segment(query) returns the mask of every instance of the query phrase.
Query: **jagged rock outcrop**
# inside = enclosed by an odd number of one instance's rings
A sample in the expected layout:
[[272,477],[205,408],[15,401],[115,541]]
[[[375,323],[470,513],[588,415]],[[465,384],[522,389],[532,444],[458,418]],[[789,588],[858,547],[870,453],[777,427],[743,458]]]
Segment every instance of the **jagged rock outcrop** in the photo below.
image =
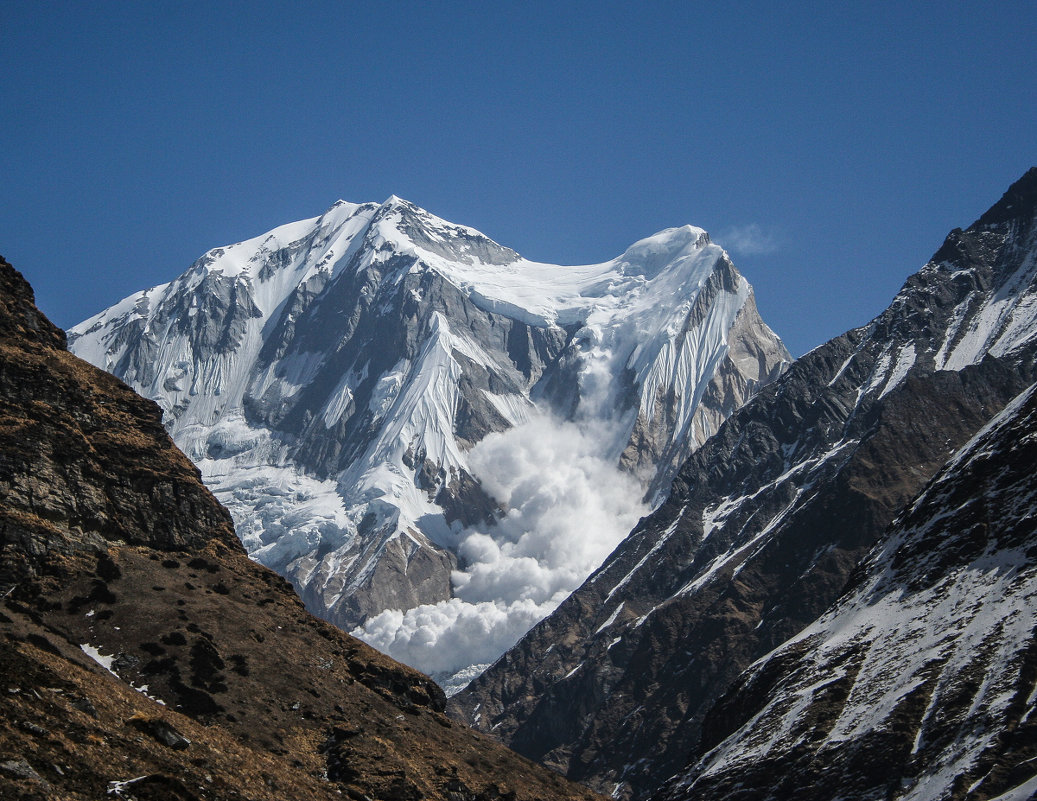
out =
[[197,470],[173,445],[161,426],[159,409],[114,378],[67,353],[63,335],[33,307],[31,289],[11,266],[0,259],[0,677],[0,796],[6,799],[139,799],[419,799],[588,799],[594,796],[450,720],[443,714],[445,699],[437,685],[306,612],[286,581],[248,559],[233,531],[230,517],[200,482]]
[[172,549],[198,548],[217,538],[227,546],[235,540],[229,515],[199,482],[197,468],[173,445],[162,426],[159,410],[113,377],[101,374],[65,350],[65,335],[36,310],[29,286],[5,262],[0,311],[0,416],[0,485],[2,489],[0,581],[6,589],[19,580],[34,578],[48,554],[92,553],[110,541]]
[[1026,391],[951,460],[898,519],[856,573],[839,603],[829,612],[747,670],[706,717],[700,758],[659,795],[664,799],[833,799],[1031,798],[1037,791],[1037,722],[1032,719],[1037,691],[1037,487],[1033,473],[1037,460],[1037,384]]
[[253,557],[291,579],[310,609],[348,630],[387,608],[403,610],[452,598],[457,545],[470,525],[493,533],[503,505],[485,490],[470,461],[470,449],[486,437],[548,414],[593,429],[600,458],[635,475],[654,502],[662,497],[680,463],[758,388],[777,377],[790,360],[784,346],[759,318],[750,286],[703,230],[689,226],[668,230],[634,244],[621,256],[605,264],[570,267],[532,263],[474,230],[446,222],[394,196],[382,204],[337,203],[319,218],[283,226],[257,239],[213,250],[172,283],[139,293],[71,329],[72,351],[118,376],[162,407],[171,436],[202,469],[203,478],[234,515],[238,534]]
[[867,326],[846,333],[797,360],[786,374],[735,414],[682,466],[667,502],[640,525],[584,585],[454,701],[456,714],[530,756],[613,794],[646,797],[682,768],[703,737],[705,715],[748,665],[809,625],[839,596],[848,577],[902,507],[962,444],[1036,378],[1037,172],[1032,170],[968,230],[954,230],[930,262],[907,282],[888,309]]

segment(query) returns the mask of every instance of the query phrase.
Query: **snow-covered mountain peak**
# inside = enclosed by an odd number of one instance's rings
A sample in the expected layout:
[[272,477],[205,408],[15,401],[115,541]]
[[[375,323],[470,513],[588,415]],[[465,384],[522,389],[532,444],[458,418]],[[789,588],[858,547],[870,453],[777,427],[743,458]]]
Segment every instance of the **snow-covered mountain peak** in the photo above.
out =
[[[575,587],[641,515],[646,489],[657,499],[679,462],[760,386],[775,378],[791,359],[777,337],[759,320],[748,284],[702,230],[689,226],[660,231],[604,264],[565,266],[532,262],[470,227],[450,223],[396,195],[380,203],[336,202],[322,214],[207,253],[175,281],[137,294],[71,329],[72,351],[121,377],[162,407],[170,433],[235,517],[239,535],[252,555],[291,578],[313,610],[349,628],[383,611],[452,602],[435,620],[451,614],[497,620],[487,640],[505,647],[555,603],[559,586]],[[560,474],[576,466],[584,472],[580,503],[593,514],[616,508],[601,525],[569,525],[584,512],[558,492]],[[486,450],[536,453],[506,476],[492,475],[500,459],[472,456],[484,441],[507,437]],[[491,583],[514,588],[517,574],[509,565],[532,565],[521,580],[535,583],[487,608]],[[464,547],[465,582],[469,597],[453,597],[451,574]],[[507,522],[506,541],[476,549],[476,534],[491,544]],[[568,536],[575,557],[556,556]],[[521,493],[509,483],[517,475],[525,482]],[[548,542],[533,531],[554,531]],[[611,492],[611,507],[596,496]]]
[[656,277],[659,273],[711,244],[709,236],[705,230],[689,225],[666,229],[636,242],[615,260],[622,272],[627,275],[640,275],[648,279]]
[[296,246],[307,239],[319,241],[321,232],[327,235],[337,231],[348,221],[360,215],[369,219],[371,204],[358,205],[339,200],[318,217],[301,220],[279,226],[264,234],[240,242],[210,250],[194,263],[188,273],[206,274],[219,273],[226,277],[232,277],[243,274],[262,280],[264,276],[258,275],[259,270],[270,261],[270,255]]
[[379,206],[372,221],[372,243],[389,251],[419,257],[427,257],[433,267],[438,259],[470,266],[499,266],[521,261],[521,257],[514,251],[500,245],[475,229],[451,223],[436,216],[409,201],[393,195]]

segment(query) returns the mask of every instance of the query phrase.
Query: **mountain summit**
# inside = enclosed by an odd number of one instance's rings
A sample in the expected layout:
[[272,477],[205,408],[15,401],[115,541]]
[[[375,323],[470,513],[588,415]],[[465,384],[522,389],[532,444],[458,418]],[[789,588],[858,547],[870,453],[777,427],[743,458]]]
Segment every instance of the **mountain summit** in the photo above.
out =
[[[282,226],[257,238],[209,251],[175,281],[133,295],[69,331],[70,350],[121,378],[162,407],[166,427],[234,517],[237,533],[253,557],[290,578],[311,610],[347,629],[367,624],[359,633],[422,669],[450,672],[465,666],[445,630],[477,617],[488,646],[471,661],[490,662],[595,568],[640,516],[661,500],[678,465],[756,390],[778,376],[789,361],[787,350],[757,315],[751,288],[703,230],[689,226],[660,232],[604,264],[567,267],[531,262],[473,229],[449,223],[397,197],[380,204],[336,203],[319,217]],[[439,657],[408,645],[443,635]],[[539,538],[540,522],[551,516],[562,528]],[[584,509],[598,509],[600,525],[575,520]]]

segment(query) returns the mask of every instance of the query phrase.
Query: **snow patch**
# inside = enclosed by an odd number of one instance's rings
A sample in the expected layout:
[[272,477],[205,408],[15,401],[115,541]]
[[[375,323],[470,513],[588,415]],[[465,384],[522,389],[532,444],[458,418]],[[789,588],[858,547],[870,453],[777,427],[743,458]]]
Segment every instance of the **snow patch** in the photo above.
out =
[[135,686],[131,683],[125,682],[120,675],[113,670],[115,655],[105,656],[95,646],[88,644],[80,644],[80,649],[95,662],[120,681],[127,684],[137,692],[145,696],[159,704],[164,706],[165,702],[161,699],[150,694],[148,685]]
[[80,649],[88,656],[112,675],[121,680],[117,673],[113,670],[114,655],[106,656],[102,655],[97,648],[89,644],[80,644]]

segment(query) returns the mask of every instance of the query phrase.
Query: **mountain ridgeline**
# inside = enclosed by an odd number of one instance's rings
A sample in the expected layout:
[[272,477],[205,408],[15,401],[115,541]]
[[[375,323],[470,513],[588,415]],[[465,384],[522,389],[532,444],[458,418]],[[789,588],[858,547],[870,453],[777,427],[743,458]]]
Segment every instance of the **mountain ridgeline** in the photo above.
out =
[[290,579],[312,611],[348,630],[387,609],[405,610],[450,599],[459,542],[470,529],[493,532],[507,505],[485,489],[471,462],[470,449],[488,437],[543,418],[593,431],[597,457],[622,469],[655,504],[664,497],[678,465],[754,392],[778,376],[791,359],[783,345],[758,317],[750,286],[703,230],[687,226],[658,233],[605,264],[570,267],[532,263],[470,228],[453,225],[395,197],[381,204],[337,203],[320,217],[283,226],[255,239],[210,251],[175,281],[136,294],[70,330],[71,351],[118,376],[161,406],[172,438],[200,467],[204,480],[234,516],[237,533],[252,556]]
[[[175,281],[134,295],[71,330],[69,347],[159,404],[69,354],[64,336],[36,310],[23,278],[0,260],[0,670],[8,679],[0,701],[0,793],[19,798],[251,799],[310,798],[477,801],[609,797],[639,801],[830,801],[1023,801],[1037,795],[1037,167],[966,230],[956,229],[878,317],[794,361],[758,316],[750,287],[704,231],[690,226],[659,232],[605,264],[565,267],[530,262],[472,229],[445,222],[395,196],[382,204],[335,203],[326,213],[208,253]],[[449,702],[437,684],[307,613],[291,587],[319,617],[397,642],[408,631],[417,651],[464,651],[447,671],[460,686],[481,670],[463,633],[500,645],[488,625],[510,603],[541,621]],[[480,613],[435,642],[435,622],[465,606]],[[630,531],[616,523],[654,508]]]
[[[963,499],[979,495],[969,514],[933,504],[949,495],[933,487],[898,526],[886,529],[950,457],[1037,378],[1037,175],[1034,168],[968,230],[955,230],[878,318],[811,351],[737,412],[679,470],[670,495],[572,596],[451,702],[456,714],[525,754],[610,794],[645,799],[666,785],[665,798],[785,798],[811,790],[810,798],[961,798],[982,764],[995,772],[991,786],[1014,787],[1008,761],[991,758],[1033,709],[1033,597],[1028,588],[1034,557],[1032,492],[1013,489],[1028,450],[997,446],[1011,464],[961,455],[941,480]],[[954,571],[997,573],[976,581],[987,597],[1011,586],[1014,622],[1001,624],[960,602],[963,628],[991,622],[990,636],[964,635],[941,613],[929,614],[942,596],[952,606],[971,579]],[[900,594],[924,593],[896,602],[915,609],[914,626],[888,627],[876,617]],[[927,625],[947,626],[945,640],[926,657],[910,641]],[[840,642],[848,614],[862,634],[851,647]],[[1027,406],[997,431],[1023,433]],[[893,557],[887,549],[909,541],[918,558]],[[960,515],[962,527],[924,524],[942,515]],[[994,499],[1003,491],[1016,505],[999,516]],[[815,623],[840,597],[853,574],[855,589],[819,623]],[[976,688],[988,678],[1005,693],[997,699]],[[976,477],[979,464],[992,471],[989,490]],[[971,663],[959,650],[975,645],[984,652]],[[862,573],[853,573],[876,545]],[[967,668],[968,680],[951,674]]]

